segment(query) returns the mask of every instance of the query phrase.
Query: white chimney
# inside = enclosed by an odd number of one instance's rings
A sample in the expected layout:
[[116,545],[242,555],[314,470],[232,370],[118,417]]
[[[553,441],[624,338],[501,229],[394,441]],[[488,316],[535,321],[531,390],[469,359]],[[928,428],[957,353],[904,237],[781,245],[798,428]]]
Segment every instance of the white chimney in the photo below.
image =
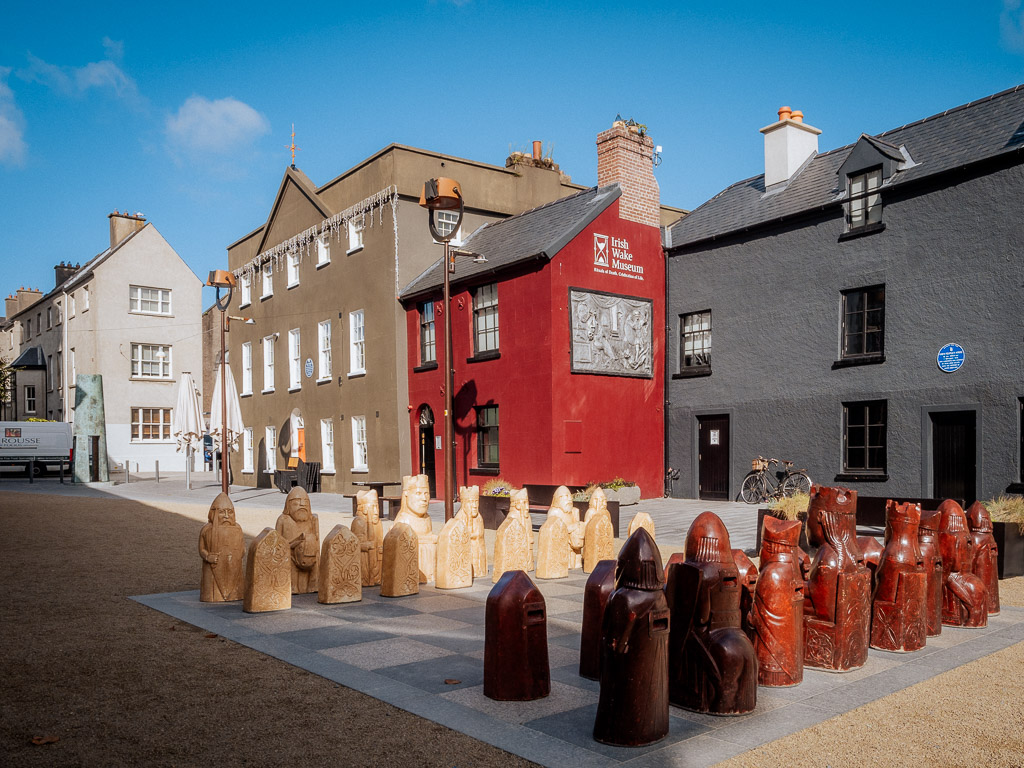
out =
[[803,123],[803,113],[784,106],[778,110],[779,121],[759,130],[764,136],[765,170],[765,187],[769,188],[781,182],[788,181],[807,160],[818,153],[818,140],[821,130]]

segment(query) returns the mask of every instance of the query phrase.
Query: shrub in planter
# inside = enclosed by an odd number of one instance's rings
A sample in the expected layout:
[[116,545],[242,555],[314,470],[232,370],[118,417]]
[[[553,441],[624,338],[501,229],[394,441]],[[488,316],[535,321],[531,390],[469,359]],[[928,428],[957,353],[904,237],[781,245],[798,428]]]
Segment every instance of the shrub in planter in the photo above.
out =
[[809,495],[798,493],[790,497],[773,500],[767,508],[758,509],[755,549],[760,551],[763,520],[765,516],[772,516],[780,519],[793,520],[801,520],[804,524],[801,531],[799,546],[805,551],[809,551],[809,545],[807,540],[806,515],[809,504]]
[[1000,495],[997,499],[990,500],[984,503],[990,514],[993,524],[993,534],[998,547],[998,562],[999,578],[1003,579],[1024,575],[1024,497]]

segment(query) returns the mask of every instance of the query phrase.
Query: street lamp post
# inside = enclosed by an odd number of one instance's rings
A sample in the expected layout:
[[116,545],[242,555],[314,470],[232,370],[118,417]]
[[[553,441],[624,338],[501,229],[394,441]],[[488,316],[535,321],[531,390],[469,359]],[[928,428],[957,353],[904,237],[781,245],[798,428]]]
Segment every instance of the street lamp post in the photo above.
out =
[[[227,424],[226,369],[226,327],[227,323],[226,312],[229,306],[236,280],[231,272],[224,270],[213,270],[209,274],[207,286],[215,287],[216,291],[215,307],[221,312],[220,332],[221,364],[220,376],[221,394],[221,429],[222,433],[221,450],[221,466],[222,492],[227,495],[229,491],[228,473]],[[221,288],[227,288],[226,296],[221,298]]]

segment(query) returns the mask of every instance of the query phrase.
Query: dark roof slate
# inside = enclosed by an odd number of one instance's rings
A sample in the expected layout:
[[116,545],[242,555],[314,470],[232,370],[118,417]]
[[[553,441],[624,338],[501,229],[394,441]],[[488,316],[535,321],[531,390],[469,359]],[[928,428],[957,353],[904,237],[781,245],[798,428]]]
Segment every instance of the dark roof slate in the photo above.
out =
[[12,364],[12,367],[16,369],[46,369],[46,363],[45,356],[40,346],[34,346],[26,349],[20,354]]
[[[905,147],[913,163],[893,175],[882,188],[894,187],[1001,155],[1019,152],[1024,142],[1024,84],[872,137],[866,137],[880,152],[890,155],[901,146]],[[856,143],[816,155],[787,183],[766,195],[763,174],[733,184],[670,227],[666,245],[671,250],[747,229],[806,212],[840,205],[845,195],[844,183],[836,174]]]
[[[487,259],[486,263],[477,263],[471,258],[464,256],[456,258],[456,268],[450,279],[453,284],[466,281],[535,259],[551,259],[622,194],[617,183],[601,188],[594,187],[543,205],[526,212],[481,226],[457,250],[482,255]],[[408,299],[439,289],[443,283],[442,260],[439,259],[401,291],[400,298]]]

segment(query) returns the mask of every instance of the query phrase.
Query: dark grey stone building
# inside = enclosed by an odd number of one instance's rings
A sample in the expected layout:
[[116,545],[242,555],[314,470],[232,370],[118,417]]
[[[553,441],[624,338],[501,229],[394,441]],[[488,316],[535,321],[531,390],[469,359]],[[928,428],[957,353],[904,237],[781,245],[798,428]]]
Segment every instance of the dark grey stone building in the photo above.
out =
[[855,144],[818,154],[818,130],[802,123],[802,114],[780,109],[780,120],[765,128],[766,173],[732,185],[665,231],[668,260],[667,462],[677,473],[670,492],[680,498],[735,498],[752,459],[761,455],[793,460],[819,484],[843,485],[873,496],[988,498],[1005,491],[1021,492],[1024,363],[1024,85],[875,136],[862,135]]

